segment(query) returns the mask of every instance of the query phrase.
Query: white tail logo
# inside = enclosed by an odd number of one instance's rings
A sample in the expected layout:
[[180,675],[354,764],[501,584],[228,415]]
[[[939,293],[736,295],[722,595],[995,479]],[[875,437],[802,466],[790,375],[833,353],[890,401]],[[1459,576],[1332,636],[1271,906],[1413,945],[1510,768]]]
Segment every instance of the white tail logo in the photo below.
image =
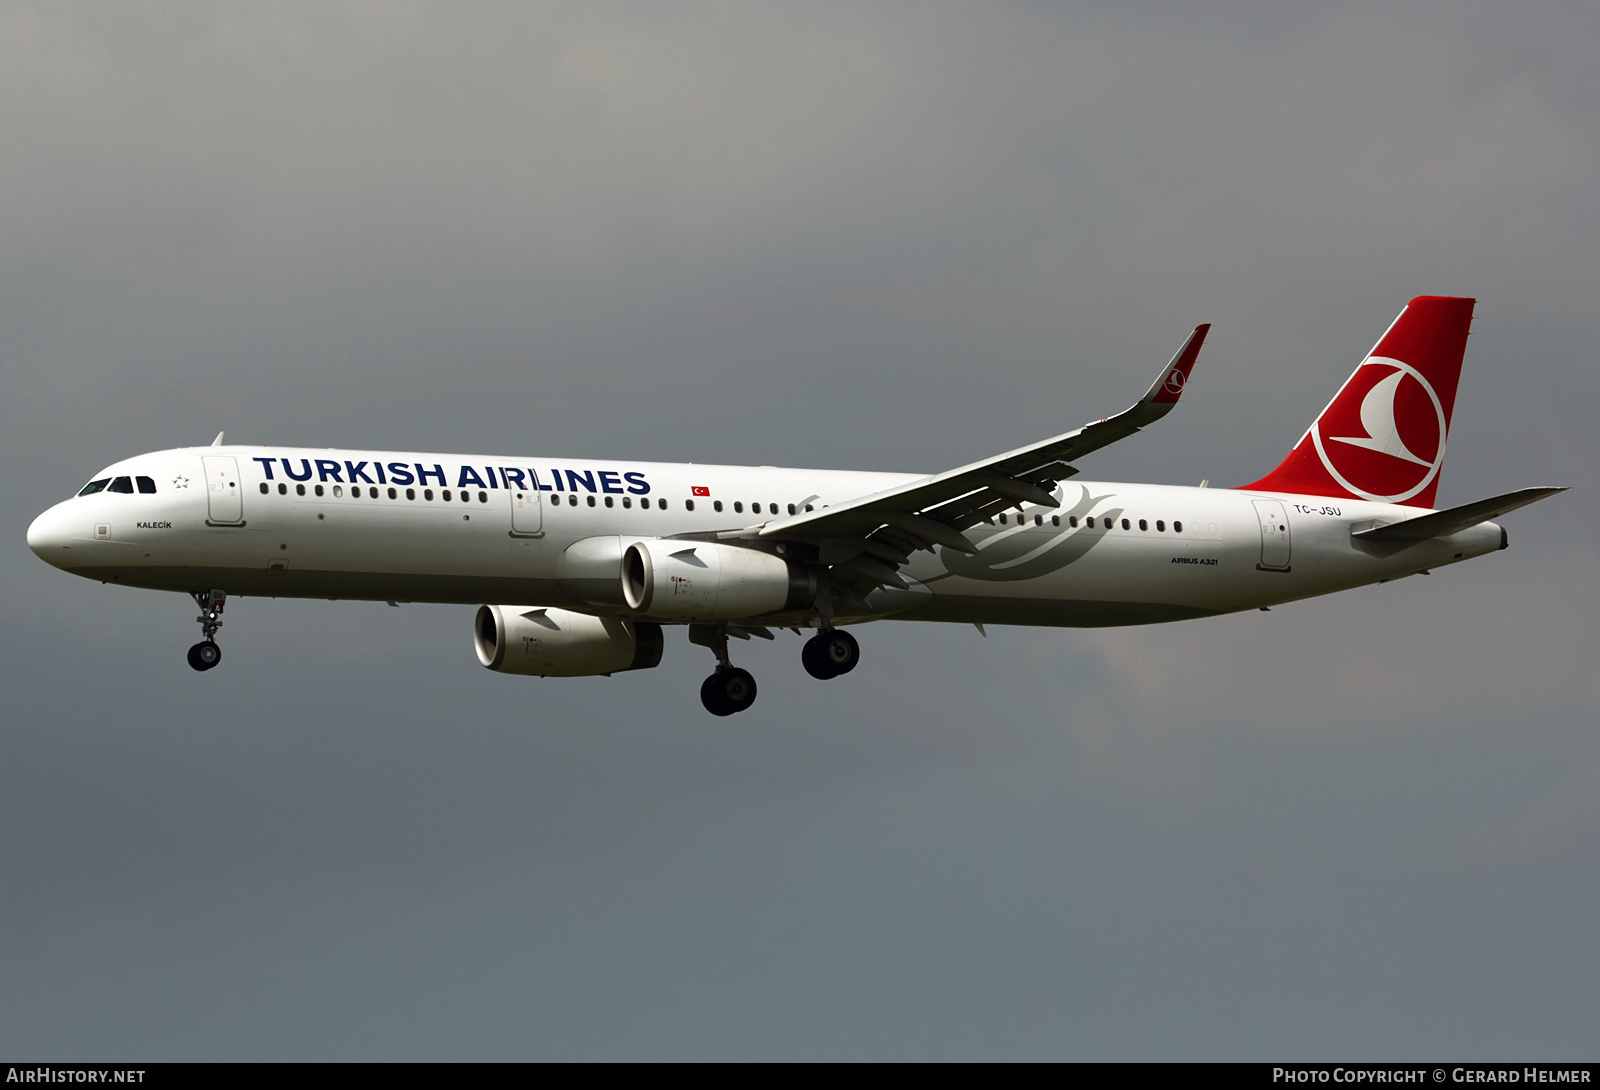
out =
[[[1360,422],[1367,436],[1327,437],[1327,442],[1367,449],[1428,469],[1422,480],[1408,487],[1393,488],[1396,483],[1381,479],[1390,475],[1379,472],[1378,479],[1362,481],[1372,487],[1363,488],[1351,479],[1358,467],[1351,465],[1345,473],[1338,467],[1337,448],[1325,447],[1321,417],[1309,431],[1320,461],[1338,484],[1354,495],[1376,502],[1394,503],[1403,502],[1418,494],[1437,477],[1444,455],[1447,427],[1443,406],[1431,383],[1415,368],[1398,360],[1374,356],[1368,358],[1347,383],[1355,381],[1368,364],[1395,368],[1395,372],[1377,381],[1364,396],[1359,411]],[[1401,438],[1396,413],[1395,401],[1400,385],[1407,376],[1416,380],[1431,401],[1437,423],[1437,448],[1431,459],[1418,456]],[[1370,466],[1364,473],[1369,476],[1374,472]]]
[[1360,410],[1361,423],[1368,437],[1343,437],[1329,436],[1330,440],[1368,449],[1426,467],[1433,465],[1431,460],[1419,457],[1407,447],[1400,436],[1396,419],[1395,400],[1400,384],[1406,376],[1405,371],[1396,371],[1372,387],[1364,397]]

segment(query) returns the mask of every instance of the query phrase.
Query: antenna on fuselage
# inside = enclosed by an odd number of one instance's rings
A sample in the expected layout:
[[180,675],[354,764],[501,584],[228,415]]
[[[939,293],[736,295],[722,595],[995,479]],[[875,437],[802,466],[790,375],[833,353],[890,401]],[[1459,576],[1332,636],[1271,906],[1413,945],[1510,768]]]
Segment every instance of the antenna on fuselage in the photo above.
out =
[[221,446],[223,441],[224,433],[223,431],[219,431],[217,435],[210,445],[214,447]]

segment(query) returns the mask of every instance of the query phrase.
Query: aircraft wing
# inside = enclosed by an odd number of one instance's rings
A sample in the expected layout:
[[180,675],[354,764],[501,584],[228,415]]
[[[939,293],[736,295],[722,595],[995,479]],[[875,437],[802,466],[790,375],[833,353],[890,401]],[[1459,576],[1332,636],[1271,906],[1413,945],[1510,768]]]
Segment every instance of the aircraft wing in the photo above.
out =
[[1123,412],[1043,441],[882,492],[720,536],[805,541],[818,546],[820,562],[840,566],[840,574],[875,584],[904,586],[894,570],[916,550],[943,546],[971,554],[977,551],[962,531],[1023,502],[1049,507],[1060,506],[1052,493],[1056,484],[1078,472],[1070,462],[1134,433],[1166,415],[1179,400],[1210,326],[1208,322],[1196,327],[1142,398]]

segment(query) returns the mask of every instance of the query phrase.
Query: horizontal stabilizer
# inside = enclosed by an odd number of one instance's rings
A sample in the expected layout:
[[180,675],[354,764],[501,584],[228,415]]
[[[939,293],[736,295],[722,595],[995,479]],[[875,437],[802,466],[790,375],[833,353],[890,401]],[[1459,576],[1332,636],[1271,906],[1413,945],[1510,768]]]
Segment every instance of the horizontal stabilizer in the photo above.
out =
[[1394,523],[1354,532],[1352,539],[1377,544],[1408,544],[1450,535],[1566,490],[1565,487],[1535,487],[1522,489],[1496,497]]

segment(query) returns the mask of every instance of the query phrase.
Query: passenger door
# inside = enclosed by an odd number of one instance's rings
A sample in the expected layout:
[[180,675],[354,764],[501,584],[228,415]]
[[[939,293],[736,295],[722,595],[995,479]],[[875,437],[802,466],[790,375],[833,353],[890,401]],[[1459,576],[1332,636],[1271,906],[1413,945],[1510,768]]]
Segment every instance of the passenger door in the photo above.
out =
[[1261,539],[1261,558],[1257,569],[1271,571],[1289,571],[1291,556],[1290,530],[1285,508],[1282,502],[1274,500],[1253,500],[1260,527]]
[[214,525],[242,525],[242,491],[236,459],[232,456],[218,455],[206,455],[202,457],[206,484],[208,505],[208,523]]

